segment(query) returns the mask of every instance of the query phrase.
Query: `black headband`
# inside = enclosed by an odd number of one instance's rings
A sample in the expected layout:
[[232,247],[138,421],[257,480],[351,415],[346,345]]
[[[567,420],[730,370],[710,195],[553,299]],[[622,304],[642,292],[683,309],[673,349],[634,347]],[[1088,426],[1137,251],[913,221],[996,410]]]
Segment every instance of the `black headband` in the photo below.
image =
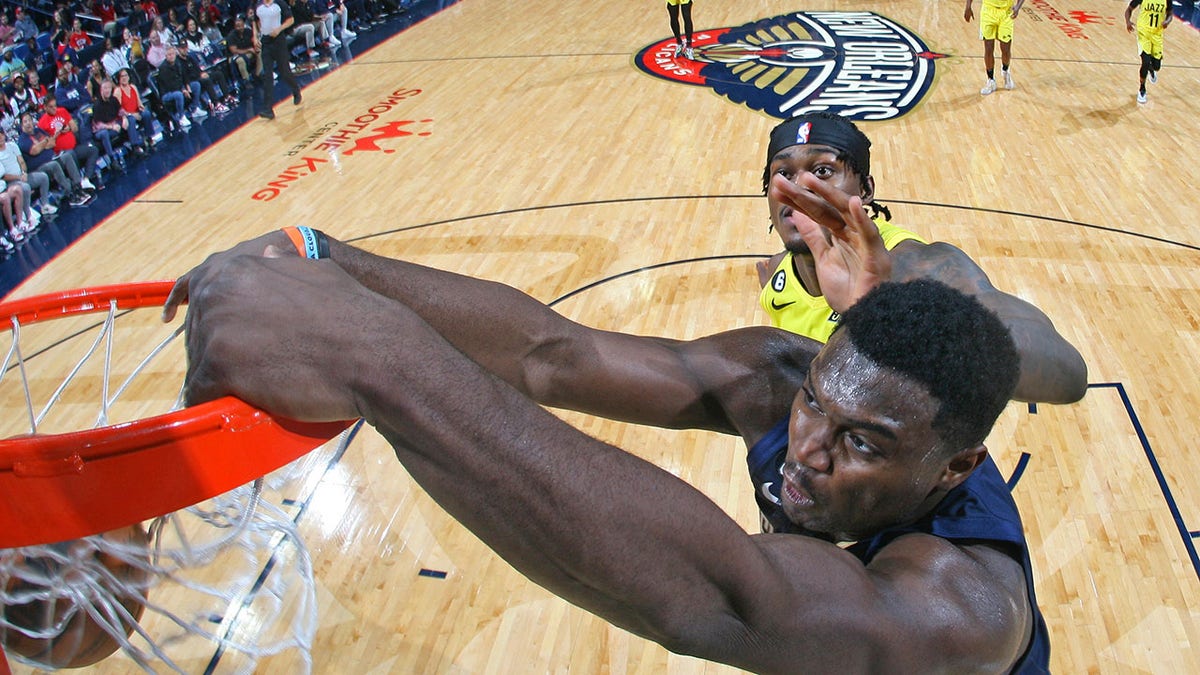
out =
[[772,129],[767,155],[767,164],[768,168],[776,154],[785,148],[800,144],[823,145],[847,154],[853,159],[863,179],[870,175],[870,141],[847,120],[803,116],[789,119]]

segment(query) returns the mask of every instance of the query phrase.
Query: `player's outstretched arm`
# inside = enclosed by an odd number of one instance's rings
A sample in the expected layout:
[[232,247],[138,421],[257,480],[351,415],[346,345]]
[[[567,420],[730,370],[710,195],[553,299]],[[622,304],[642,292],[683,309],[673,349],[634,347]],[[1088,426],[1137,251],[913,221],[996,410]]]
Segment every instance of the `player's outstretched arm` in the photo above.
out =
[[[574,409],[616,419],[659,426],[701,428],[752,437],[779,421],[762,415],[739,415],[743,419],[752,418],[755,428],[735,428],[726,409],[731,406],[745,407],[752,394],[761,400],[764,391],[772,391],[781,402],[758,403],[772,415],[782,415],[819,344],[766,327],[748,328],[689,342],[629,335],[593,329],[566,319],[538,301],[509,286],[371,254],[330,239],[331,260],[370,291],[405,304],[459,350],[521,392],[546,405]],[[273,255],[296,257],[295,247],[283,232],[272,232],[215,255],[179,278],[163,313],[168,321],[197,284],[237,258],[259,258],[269,249]],[[771,383],[753,371],[768,361],[792,364],[790,368],[772,367]],[[333,305],[326,309],[336,316],[340,307]],[[346,323],[346,331],[355,331],[353,324]]]
[[1058,332],[1047,315],[1031,303],[995,288],[983,270],[964,252],[951,244],[940,242],[926,245],[906,240],[893,249],[893,278],[898,281],[924,277],[938,280],[975,297],[998,316],[1010,330],[1020,354],[1020,377],[1012,398],[1019,401],[1054,403],[1072,403],[1081,399],[1087,391],[1087,366],[1077,349]]
[[231,394],[276,414],[307,420],[362,416],[389,440],[406,469],[439,504],[525,575],[560,596],[620,626],[678,651],[760,672],[976,671],[1005,669],[1019,653],[1027,616],[1019,591],[1024,585],[1017,563],[986,549],[973,554],[923,534],[892,543],[868,568],[834,545],[795,535],[749,535],[707,498],[669,473],[573,429],[467,357],[404,304],[370,291],[332,262],[236,255],[193,275],[187,321],[189,404]]

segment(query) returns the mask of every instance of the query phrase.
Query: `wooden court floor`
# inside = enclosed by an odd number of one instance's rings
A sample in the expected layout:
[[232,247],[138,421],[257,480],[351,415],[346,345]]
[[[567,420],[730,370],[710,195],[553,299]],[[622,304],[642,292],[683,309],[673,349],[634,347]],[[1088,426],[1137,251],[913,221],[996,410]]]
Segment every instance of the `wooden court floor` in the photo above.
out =
[[[671,36],[663,3],[635,0],[571,4],[541,0],[462,0],[308,87],[302,107],[281,104],[275,122],[253,121],[141,195],[18,288],[17,296],[88,285],[174,277],[213,252],[274,227],[306,223],[374,251],[514,284],[580,322],[610,329],[688,337],[762,322],[753,263],[778,249],[759,190],[765,140],[775,118],[705,88],[651,77],[633,65],[638,51]],[[1136,104],[1136,46],[1122,25],[1123,1],[1027,0],[1016,27],[1013,90],[982,97],[983,69],[976,24],[962,21],[962,3],[695,0],[696,28],[709,32],[801,11],[870,11],[895,21],[934,51],[931,82],[910,113],[861,125],[873,139],[877,195],[903,227],[961,246],[987,270],[995,285],[1041,306],[1089,365],[1090,392],[1075,406],[1010,406],[988,443],[1003,471],[1012,475],[1034,554],[1038,598],[1051,630],[1055,673],[1200,673],[1200,566],[1194,537],[1200,532],[1200,455],[1190,447],[1200,427],[1200,244],[1195,152],[1200,145],[1200,32],[1180,22],[1167,29],[1165,65],[1146,105]],[[312,657],[318,673],[716,673],[734,670],[675,655],[595,619],[526,581],[447,516],[409,480],[381,439],[368,428],[304,496],[308,507],[299,523],[313,557],[321,615]],[[564,415],[586,431],[646,457],[699,487],[751,531],[758,524],[739,442],[711,434],[653,430]],[[128,672],[132,663],[117,656],[99,664],[97,672]],[[266,661],[261,672],[289,672],[293,666]],[[209,654],[188,663],[203,672]]]

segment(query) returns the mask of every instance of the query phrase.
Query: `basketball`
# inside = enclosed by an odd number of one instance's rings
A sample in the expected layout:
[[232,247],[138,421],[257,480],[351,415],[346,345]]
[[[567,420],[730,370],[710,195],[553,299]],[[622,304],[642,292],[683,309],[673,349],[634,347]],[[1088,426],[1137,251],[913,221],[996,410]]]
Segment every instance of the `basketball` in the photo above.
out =
[[[0,641],[7,653],[20,656],[51,668],[76,668],[91,665],[109,656],[120,647],[120,642],[89,614],[87,607],[78,607],[68,599],[49,599],[2,606],[5,625],[0,626]],[[89,555],[93,564],[101,565],[128,588],[110,588],[91,589],[115,598],[137,621],[145,609],[147,571],[126,562],[113,555],[93,550]],[[85,574],[73,574],[71,569],[44,558],[26,557],[16,565],[26,565],[49,577],[56,577],[63,583],[98,583]],[[146,548],[149,539],[140,524],[102,534],[107,541]],[[35,585],[11,575],[4,583],[7,594],[38,589]],[[122,621],[121,628],[127,638],[132,632],[134,624]],[[30,637],[50,630],[56,633],[50,637]],[[54,546],[69,548],[72,544],[68,542]],[[129,588],[143,589],[131,595]]]

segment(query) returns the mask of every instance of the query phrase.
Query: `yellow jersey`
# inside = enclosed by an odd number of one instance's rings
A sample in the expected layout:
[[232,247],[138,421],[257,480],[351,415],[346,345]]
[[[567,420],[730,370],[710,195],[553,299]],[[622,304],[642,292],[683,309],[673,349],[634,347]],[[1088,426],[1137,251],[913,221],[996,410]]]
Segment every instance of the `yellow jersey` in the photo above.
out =
[[[760,304],[767,313],[773,326],[814,339],[822,343],[826,342],[840,319],[840,315],[831,308],[823,296],[813,296],[808,293],[797,276],[793,262],[793,255],[789,252],[783,258],[760,293]],[[902,241],[914,240],[924,244],[929,243],[916,234],[892,225],[882,217],[874,219],[887,249],[891,250]]]
[[1146,0],[1140,3],[1140,9],[1136,26],[1139,31],[1152,31],[1161,32],[1168,13],[1170,11],[1170,3],[1166,0]]

